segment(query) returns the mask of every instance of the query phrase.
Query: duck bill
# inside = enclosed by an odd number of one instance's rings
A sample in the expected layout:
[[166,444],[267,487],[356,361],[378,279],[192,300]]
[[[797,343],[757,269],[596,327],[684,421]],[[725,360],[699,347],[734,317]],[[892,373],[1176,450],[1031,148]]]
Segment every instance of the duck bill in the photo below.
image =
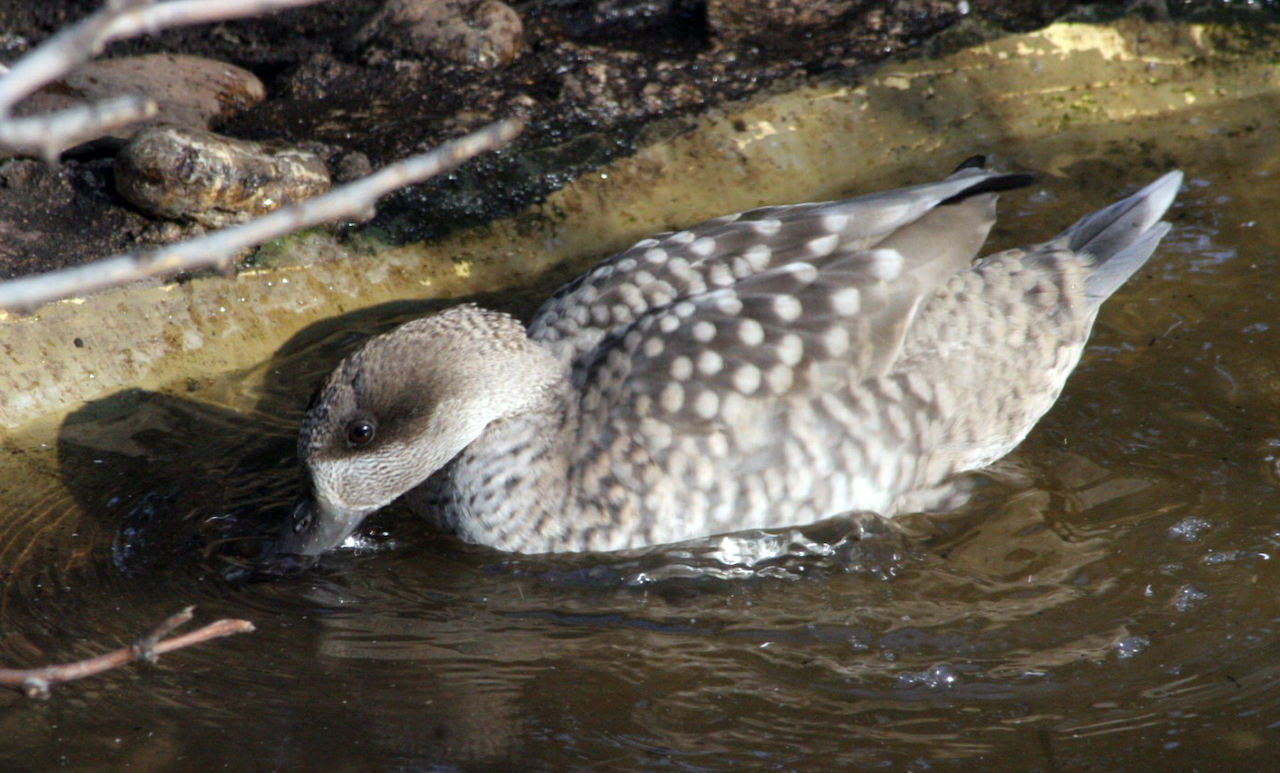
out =
[[297,501],[289,518],[282,528],[278,542],[279,553],[307,556],[316,556],[338,547],[356,530],[368,513],[361,510],[350,510],[338,507],[310,493],[303,493]]

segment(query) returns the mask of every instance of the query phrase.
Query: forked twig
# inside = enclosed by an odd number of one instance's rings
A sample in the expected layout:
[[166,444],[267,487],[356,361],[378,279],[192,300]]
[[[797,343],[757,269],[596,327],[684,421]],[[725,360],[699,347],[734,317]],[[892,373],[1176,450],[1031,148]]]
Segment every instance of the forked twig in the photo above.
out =
[[160,110],[154,100],[139,94],[128,94],[76,105],[51,113],[0,121],[0,148],[7,147],[17,151],[36,152],[52,165],[62,149],[103,136],[117,129],[154,116]]
[[129,252],[89,264],[0,283],[0,309],[25,311],[50,301],[85,294],[149,277],[209,268],[226,269],[240,251],[305,228],[343,218],[361,219],[367,216],[378,198],[394,190],[436,176],[483,152],[500,148],[512,140],[522,128],[518,120],[506,119],[440,146],[433,151],[396,162],[370,175],[303,202],[280,209],[252,221],[148,252]]
[[314,4],[323,0],[180,0],[158,3],[153,0],[109,0],[104,7],[86,19],[54,35],[10,67],[7,72],[0,70],[0,149],[37,155],[52,163],[62,149],[153,115],[157,108],[151,99],[137,95],[118,97],[72,107],[46,115],[10,118],[10,111],[21,100],[98,55],[108,43],[176,27],[248,17],[286,8]]
[[194,607],[188,607],[168,618],[146,635],[131,645],[105,654],[71,663],[27,669],[14,669],[0,668],[0,686],[18,689],[33,698],[48,698],[52,685],[86,677],[136,661],[155,663],[160,655],[217,638],[255,630],[253,624],[243,619],[222,619],[182,635],[166,638],[173,630],[192,619]]
[[[499,121],[433,151],[394,163],[374,174],[317,197],[232,228],[151,251],[133,251],[81,266],[0,283],[0,310],[30,310],[43,303],[133,282],[144,278],[210,268],[226,269],[241,251],[298,230],[342,218],[362,219],[370,214],[377,199],[395,189],[439,175],[478,154],[504,146],[521,130],[518,120]],[[158,3],[153,0],[109,0],[101,10],[76,25],[53,36],[0,75],[0,146],[23,152],[37,152],[51,162],[62,148],[156,113],[154,101],[134,94],[71,107],[48,115],[11,119],[8,113],[18,101],[96,55],[109,42],[173,27],[251,16],[288,7],[312,4],[323,0],[174,0]]]

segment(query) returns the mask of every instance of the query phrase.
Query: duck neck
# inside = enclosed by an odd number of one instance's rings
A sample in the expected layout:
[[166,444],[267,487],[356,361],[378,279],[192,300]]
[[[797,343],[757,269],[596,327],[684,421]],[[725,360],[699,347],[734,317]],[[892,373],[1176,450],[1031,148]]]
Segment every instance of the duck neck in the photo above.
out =
[[412,504],[439,528],[458,535],[465,540],[510,551],[538,552],[557,537],[547,531],[563,525],[569,490],[570,449],[577,432],[577,408],[568,379],[564,376],[541,385],[520,409],[494,421],[445,468],[426,482]]

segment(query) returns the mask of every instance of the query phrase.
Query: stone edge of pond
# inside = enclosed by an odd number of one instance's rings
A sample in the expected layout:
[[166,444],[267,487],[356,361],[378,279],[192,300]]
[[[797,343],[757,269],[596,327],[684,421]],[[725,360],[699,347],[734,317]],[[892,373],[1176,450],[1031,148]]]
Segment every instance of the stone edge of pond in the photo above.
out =
[[[34,421],[43,425],[76,405],[127,387],[163,389],[169,384],[247,367],[266,358],[299,330],[327,317],[397,300],[454,297],[523,284],[565,260],[583,266],[644,236],[757,205],[835,197],[874,182],[907,182],[913,174],[932,180],[972,153],[995,151],[1068,131],[1169,115],[1241,99],[1277,94],[1277,37],[1202,25],[1154,24],[1125,20],[1107,25],[1060,23],[1030,34],[1003,37],[938,59],[891,63],[863,76],[823,77],[797,89],[710,111],[691,129],[584,176],[519,216],[429,244],[354,250],[315,230],[273,244],[263,265],[230,277],[202,276],[175,283],[147,284],[47,305],[31,315],[0,313],[0,424],[12,431]],[[1047,158],[1036,165],[1051,173],[1056,161]]]

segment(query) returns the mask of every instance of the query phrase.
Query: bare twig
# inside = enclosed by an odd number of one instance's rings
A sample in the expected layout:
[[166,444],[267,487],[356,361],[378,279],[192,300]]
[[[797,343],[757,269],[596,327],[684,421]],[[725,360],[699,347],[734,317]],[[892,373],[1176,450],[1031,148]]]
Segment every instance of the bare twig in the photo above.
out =
[[77,24],[54,35],[13,64],[0,82],[0,117],[6,117],[17,102],[100,53],[105,43],[106,32],[115,18],[135,7],[150,4],[153,0],[112,0],[105,7]]
[[6,72],[0,72],[0,147],[16,152],[37,154],[51,162],[62,148],[102,135],[121,125],[144,118],[154,113],[154,106],[148,109],[135,96],[131,114],[118,99],[79,106],[38,118],[9,121],[9,113],[19,101],[99,54],[108,43],[170,28],[253,16],[285,8],[314,4],[323,0],[177,0],[157,4],[152,0],[109,0],[103,8],[81,22],[55,35],[23,57]]
[[253,631],[254,627],[249,621],[238,619],[221,619],[189,633],[171,638],[164,638],[175,629],[191,619],[194,608],[188,607],[167,619],[135,644],[105,654],[71,663],[28,669],[12,669],[0,668],[0,686],[18,689],[34,698],[47,698],[52,685],[86,677],[136,661],[156,662],[159,655],[221,637]]
[[0,146],[16,151],[34,153],[52,165],[63,149],[100,137],[116,129],[153,116],[158,112],[158,105],[151,99],[137,93],[72,106],[49,114],[7,119],[0,123]]
[[[520,130],[518,121],[501,121],[428,153],[392,164],[372,175],[295,206],[284,208],[248,223],[154,251],[126,253],[88,265],[0,283],[0,310],[29,310],[45,302],[125,284],[143,278],[209,268],[227,268],[242,250],[304,228],[341,218],[363,218],[371,212],[377,199],[392,190],[435,176],[480,153],[506,145]],[[89,18],[49,39],[0,76],[0,146],[26,152],[36,152],[51,162],[61,148],[155,113],[155,103],[142,97],[130,96],[74,107],[50,115],[10,120],[7,113],[19,100],[94,56],[107,42],[175,26],[249,16],[283,8],[314,3],[321,0],[174,0],[157,4],[152,0],[109,0],[106,6]]]
[[332,190],[324,195],[276,211],[252,221],[147,253],[126,253],[86,265],[0,283],[0,309],[29,311],[42,303],[88,293],[146,278],[208,268],[226,269],[242,250],[305,228],[343,218],[366,218],[378,198],[396,189],[436,176],[479,154],[502,147],[517,135],[522,127],[518,120],[507,119],[445,144],[433,151],[396,162],[366,177]]
[[314,4],[327,0],[219,0],[215,3],[208,0],[171,0],[151,6],[147,0],[148,7],[133,9],[116,17],[106,31],[105,42],[113,42],[180,26],[188,26],[263,15],[277,10]]
[[324,0],[221,0],[217,3],[206,0],[180,0],[155,4],[153,0],[110,0],[103,8],[81,22],[53,36],[13,65],[0,83],[0,116],[6,115],[18,101],[99,54],[107,43],[160,31],[164,29],[260,15],[276,10],[313,4]]
[[166,619],[146,635],[140,638],[131,645],[131,649],[137,659],[152,664],[157,663],[158,656],[155,650],[158,643],[179,627],[193,619],[194,607],[188,606]]

